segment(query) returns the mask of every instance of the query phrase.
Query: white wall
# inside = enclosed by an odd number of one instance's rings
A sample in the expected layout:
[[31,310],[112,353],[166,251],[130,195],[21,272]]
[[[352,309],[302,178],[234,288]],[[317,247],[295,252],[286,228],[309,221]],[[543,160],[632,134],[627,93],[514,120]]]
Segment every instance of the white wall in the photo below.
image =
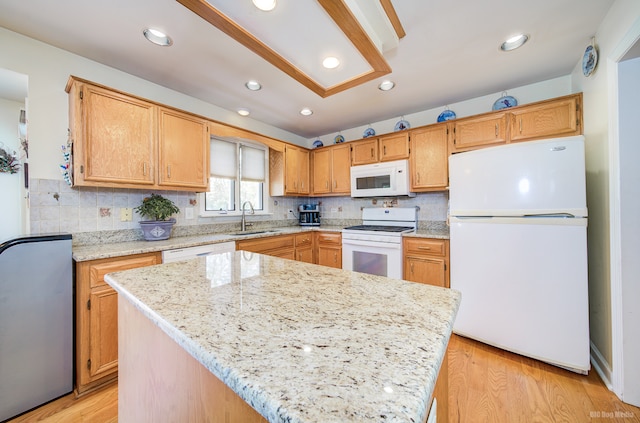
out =
[[[567,75],[545,81],[520,87],[509,88],[507,93],[517,99],[519,104],[525,104],[540,101],[573,93],[571,85],[571,76]],[[502,92],[491,94],[448,105],[449,109],[456,113],[457,118],[475,115],[492,111],[493,103],[502,96]],[[438,115],[446,108],[442,107],[427,110],[403,116],[408,121],[412,128],[436,123]],[[394,127],[401,117],[394,118],[370,123],[378,135],[394,132]],[[357,140],[363,138],[363,133],[370,125],[366,125],[345,130],[340,132],[347,141]],[[325,146],[333,144],[335,136],[339,133],[331,133],[319,137]],[[319,138],[314,138],[307,141],[307,147],[311,148],[314,141]]]
[[619,69],[619,107],[620,123],[619,138],[620,212],[621,242],[621,257],[622,335],[623,343],[622,358],[624,367],[622,396],[624,400],[640,407],[640,322],[638,302],[640,298],[640,235],[640,218],[637,213],[640,208],[640,167],[637,162],[640,157],[640,108],[640,57],[620,63]]
[[[613,367],[615,363],[613,351],[613,333],[615,329],[612,322],[611,261],[611,220],[619,218],[611,213],[611,194],[610,189],[612,169],[610,163],[612,149],[617,149],[617,140],[609,138],[613,132],[612,109],[617,88],[611,84],[615,77],[619,49],[627,43],[629,48],[634,41],[628,39],[630,29],[634,27],[640,19],[640,2],[636,0],[617,0],[613,5],[604,19],[595,35],[599,51],[599,63],[596,71],[588,79],[582,75],[581,61],[577,63],[572,75],[573,91],[583,91],[586,147],[587,192],[589,214],[588,241],[589,249],[589,273],[590,325],[592,348],[597,368],[606,382],[610,384]],[[586,47],[590,40],[585,40]]]
[[[22,166],[17,174],[4,173],[0,173],[0,242],[17,236],[23,234],[22,221],[22,211],[21,184],[23,180]],[[20,159],[20,144],[18,134],[18,125],[21,108],[23,110],[25,104],[0,98],[0,146],[10,154],[15,152]]]

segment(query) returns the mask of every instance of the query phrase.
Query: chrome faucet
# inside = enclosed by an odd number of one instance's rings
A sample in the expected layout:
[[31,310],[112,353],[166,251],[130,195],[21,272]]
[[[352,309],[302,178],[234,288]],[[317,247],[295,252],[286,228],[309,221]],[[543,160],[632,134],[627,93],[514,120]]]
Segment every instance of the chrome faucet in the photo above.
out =
[[242,209],[241,224],[241,231],[245,231],[247,226],[246,221],[245,210],[246,212],[246,205],[248,202],[250,209],[250,214],[254,214],[255,212],[252,203],[249,201],[244,201],[241,208]]

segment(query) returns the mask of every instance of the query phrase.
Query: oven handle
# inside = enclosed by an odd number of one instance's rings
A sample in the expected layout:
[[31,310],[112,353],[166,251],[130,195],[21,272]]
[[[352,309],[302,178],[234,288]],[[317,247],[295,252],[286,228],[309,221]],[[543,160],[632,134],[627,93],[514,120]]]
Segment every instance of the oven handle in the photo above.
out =
[[375,241],[367,241],[348,239],[343,238],[342,242],[343,246],[348,245],[355,245],[369,247],[375,247],[393,249],[401,249],[402,245],[401,243],[390,243]]

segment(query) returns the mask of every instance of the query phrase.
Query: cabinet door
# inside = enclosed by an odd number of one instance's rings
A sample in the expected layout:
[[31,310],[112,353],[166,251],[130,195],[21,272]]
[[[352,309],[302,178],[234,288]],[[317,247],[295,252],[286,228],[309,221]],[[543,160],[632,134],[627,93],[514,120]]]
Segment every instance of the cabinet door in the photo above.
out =
[[104,280],[104,275],[108,273],[153,265],[161,262],[161,253],[149,253],[140,255],[103,259],[76,263],[76,390],[80,394],[100,384],[113,379],[117,374],[117,294]]
[[304,248],[297,248],[296,251],[296,260],[299,261],[309,263],[314,263],[313,254],[313,248],[311,247],[308,247]]
[[404,273],[404,279],[415,282],[419,282],[442,287],[447,287],[446,278],[446,264],[444,259],[419,256],[405,256]]
[[438,124],[422,129],[415,130],[410,133],[412,149],[410,159],[411,187],[412,191],[444,190],[448,185],[448,128],[447,124]]
[[81,125],[73,125],[76,130],[82,128],[81,143],[83,163],[74,163],[75,171],[81,173],[78,180],[81,185],[83,181],[115,183],[133,183],[141,185],[151,185],[155,184],[154,173],[156,134],[156,118],[157,108],[152,104],[114,92],[88,85],[82,85],[81,91],[82,101]]
[[117,371],[118,350],[117,309],[118,297],[116,291],[111,288],[92,290],[90,297],[90,358],[87,364],[88,370],[91,378],[96,379],[108,375]]
[[318,264],[330,267],[338,268],[342,268],[342,251],[341,247],[336,247],[318,246]]
[[298,187],[298,194],[308,195],[310,192],[310,185],[309,164],[310,156],[309,151],[300,149],[298,153],[298,178],[299,182]]
[[523,106],[511,111],[511,126],[510,141],[518,141],[536,139],[549,137],[562,136],[579,135],[582,131],[579,116],[580,105],[579,96],[572,96],[569,98],[563,98],[559,100],[553,100],[530,106]]
[[207,122],[194,116],[179,112],[174,110],[161,108],[159,112],[159,186],[168,186],[194,188],[204,191],[208,191],[209,169],[209,145],[210,145]]
[[373,163],[378,162],[378,142],[377,138],[369,140],[359,141],[352,143],[352,165],[359,165]]
[[313,194],[326,194],[331,192],[331,148],[325,148],[325,149],[314,151],[312,152],[313,170]]
[[339,145],[331,148],[332,156],[332,184],[331,189],[333,194],[350,194],[351,190],[350,179],[351,155],[351,149],[349,145]]
[[379,139],[380,157],[380,161],[389,161],[405,159],[409,158],[409,132],[403,132],[403,133],[380,137]]
[[507,125],[506,112],[500,113],[493,113],[482,116],[453,121],[453,142],[451,152],[456,152],[463,151],[483,146],[494,145],[506,143],[508,134]]

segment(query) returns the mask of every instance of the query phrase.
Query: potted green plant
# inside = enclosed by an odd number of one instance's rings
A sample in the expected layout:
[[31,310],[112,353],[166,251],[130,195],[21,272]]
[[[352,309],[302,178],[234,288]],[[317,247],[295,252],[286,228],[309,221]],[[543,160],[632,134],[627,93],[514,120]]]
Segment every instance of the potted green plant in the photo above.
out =
[[144,218],[149,219],[139,222],[143,231],[144,238],[149,241],[160,240],[164,240],[170,237],[172,228],[176,221],[174,218],[169,218],[173,215],[179,213],[179,208],[170,200],[158,194],[152,194],[148,197],[145,197],[140,205],[134,209],[139,214]]

